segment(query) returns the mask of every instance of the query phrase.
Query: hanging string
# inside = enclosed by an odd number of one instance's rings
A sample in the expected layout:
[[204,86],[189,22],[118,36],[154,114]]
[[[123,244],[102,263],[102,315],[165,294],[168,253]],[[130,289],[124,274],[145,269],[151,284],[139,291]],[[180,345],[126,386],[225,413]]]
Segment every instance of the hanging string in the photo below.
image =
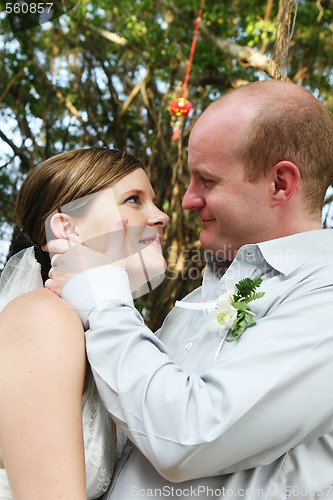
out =
[[183,117],[187,116],[192,107],[189,101],[185,99],[185,95],[187,88],[189,78],[194,55],[199,29],[199,25],[200,25],[204,2],[206,0],[201,0],[198,16],[195,22],[195,29],[193,38],[192,43],[185,79],[183,85],[182,94],[181,98],[174,99],[170,104],[170,112],[177,116],[173,131],[172,139],[176,141],[179,137],[179,132],[181,121]]
[[203,10],[204,0],[201,0],[201,3],[199,11],[198,16],[195,22],[195,28],[191,49],[190,56],[189,58],[187,70],[185,78],[183,85],[182,98],[184,98],[188,83],[190,73],[193,60],[194,53],[198,35],[199,27]]
[[[274,78],[280,80],[285,80],[286,78],[285,69],[287,64],[287,60],[290,43],[293,35],[296,19],[299,0],[280,0],[279,15],[276,27],[275,41],[272,53],[272,58],[275,63]],[[295,5],[294,15],[292,21],[292,16],[293,2]]]

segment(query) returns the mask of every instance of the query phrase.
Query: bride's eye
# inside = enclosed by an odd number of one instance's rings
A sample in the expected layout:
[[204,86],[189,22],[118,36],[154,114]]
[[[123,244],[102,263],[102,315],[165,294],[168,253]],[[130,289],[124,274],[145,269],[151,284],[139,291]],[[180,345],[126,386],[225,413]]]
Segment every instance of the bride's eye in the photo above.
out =
[[124,203],[135,204],[139,204],[140,200],[139,195],[133,195],[129,197],[124,201]]

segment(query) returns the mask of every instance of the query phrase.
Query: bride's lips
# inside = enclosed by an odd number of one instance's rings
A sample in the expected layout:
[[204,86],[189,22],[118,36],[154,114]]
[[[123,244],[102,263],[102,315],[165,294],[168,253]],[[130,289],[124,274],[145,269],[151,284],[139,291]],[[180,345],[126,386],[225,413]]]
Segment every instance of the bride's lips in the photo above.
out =
[[141,244],[143,244],[146,246],[151,245],[155,247],[160,248],[161,247],[162,237],[158,235],[154,236],[156,237],[148,237],[144,239],[139,240],[140,245]]

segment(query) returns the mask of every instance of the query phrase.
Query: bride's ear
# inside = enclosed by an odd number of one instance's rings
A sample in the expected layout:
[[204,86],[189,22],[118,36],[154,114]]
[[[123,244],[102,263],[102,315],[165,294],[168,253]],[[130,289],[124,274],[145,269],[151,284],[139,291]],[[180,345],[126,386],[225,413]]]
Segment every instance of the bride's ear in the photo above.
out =
[[73,218],[67,214],[61,213],[53,214],[50,220],[50,226],[53,233],[56,238],[64,239],[69,240],[76,243],[82,243],[81,237],[77,227]]

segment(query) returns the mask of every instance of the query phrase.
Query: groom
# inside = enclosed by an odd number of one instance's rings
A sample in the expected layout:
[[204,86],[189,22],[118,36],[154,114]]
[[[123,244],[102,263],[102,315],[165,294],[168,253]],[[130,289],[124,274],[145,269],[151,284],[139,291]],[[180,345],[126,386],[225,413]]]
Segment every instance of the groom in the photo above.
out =
[[[332,391],[333,369],[333,329],[329,315],[333,302],[333,232],[321,228],[321,210],[326,190],[333,180],[333,119],[317,100],[298,86],[285,82],[269,81],[250,84],[229,93],[216,101],[203,113],[192,130],[189,145],[190,184],[183,200],[184,209],[197,211],[202,223],[201,242],[213,255],[206,268],[202,286],[183,299],[170,313],[156,336],[145,325],[133,305],[126,272],[115,266],[92,269],[76,276],[65,286],[62,297],[72,303],[86,290],[86,313],[81,317],[87,325],[86,338],[87,353],[102,400],[118,425],[130,440],[105,499],[120,500],[174,497],[181,498],[309,499],[321,497],[333,499],[333,402]],[[218,297],[245,278],[262,278],[259,290],[264,295],[248,304],[255,321],[235,342],[223,341],[227,329],[225,310],[218,308],[214,327],[210,312]],[[94,301],[88,290],[92,282],[98,282],[98,301]]]

